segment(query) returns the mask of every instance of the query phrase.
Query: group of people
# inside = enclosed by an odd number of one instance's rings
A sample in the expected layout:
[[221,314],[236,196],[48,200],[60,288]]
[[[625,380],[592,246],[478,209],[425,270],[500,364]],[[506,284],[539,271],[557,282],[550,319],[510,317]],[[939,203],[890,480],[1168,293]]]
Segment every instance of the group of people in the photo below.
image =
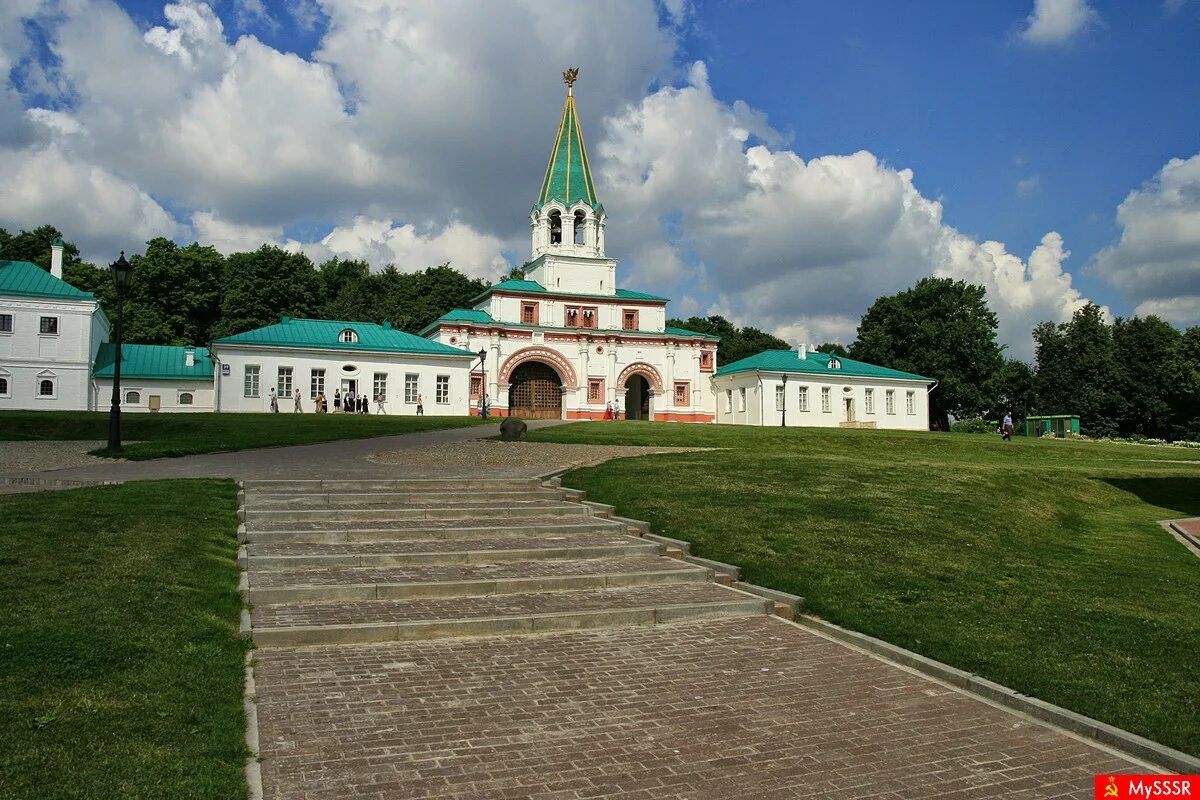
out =
[[[356,392],[352,389],[343,394],[340,389],[335,389],[333,397],[334,412],[366,414],[370,413],[371,397]],[[328,399],[323,392],[319,392],[314,401],[314,413],[328,413]],[[270,412],[279,413],[279,399],[274,388],[269,391]],[[377,413],[386,413],[385,396],[381,393],[374,398]],[[294,393],[294,412],[299,413],[303,411],[301,391],[297,389]],[[415,412],[419,415],[423,415],[423,397],[418,394]]]
[[603,419],[608,420],[619,420],[621,412],[619,400],[615,400],[606,404],[606,408]]

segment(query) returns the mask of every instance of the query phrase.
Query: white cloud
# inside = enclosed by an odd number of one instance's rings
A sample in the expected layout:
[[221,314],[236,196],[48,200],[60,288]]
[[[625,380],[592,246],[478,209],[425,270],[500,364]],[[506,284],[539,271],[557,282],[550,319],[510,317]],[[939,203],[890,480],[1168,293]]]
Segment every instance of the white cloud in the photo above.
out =
[[1143,187],[1130,193],[1117,209],[1116,220],[1123,229],[1119,242],[1097,254],[1091,268],[1137,304],[1135,314],[1156,313],[1173,322],[1190,325],[1200,323],[1200,169],[1200,153],[1187,159],[1172,159]]
[[[670,242],[678,263],[692,264],[693,278],[718,297],[711,310],[741,324],[753,324],[790,339],[850,341],[862,312],[879,296],[904,289],[924,275],[939,274],[983,284],[1001,321],[1000,337],[1019,356],[1031,355],[1030,329],[1042,319],[1064,320],[1084,301],[1061,266],[1068,255],[1057,233],[1049,233],[1027,261],[1009,253],[1000,242],[979,242],[944,223],[941,203],[923,196],[915,186],[913,172],[887,166],[869,152],[824,156],[807,161],[793,151],[754,143],[754,138],[772,140],[767,121],[747,108],[722,103],[713,96],[704,69],[693,68],[687,86],[663,88],[609,121],[600,150],[606,207],[620,210],[620,224],[609,222],[610,253],[634,255],[623,275],[659,277],[663,242]],[[668,280],[688,267],[673,267],[660,277]]]
[[284,230],[279,226],[260,226],[240,224],[223,219],[212,211],[192,213],[191,221],[195,239],[203,244],[213,246],[220,252],[227,255],[235,252],[255,250],[265,244],[280,244]]
[[1035,191],[1040,187],[1040,175],[1035,174],[1023,179],[1019,179],[1016,184],[1016,193],[1020,196],[1024,197],[1029,195]]
[[1035,0],[1034,9],[1026,20],[1026,25],[1020,35],[1023,41],[1033,46],[1051,46],[1064,43],[1076,37],[1100,22],[1099,13],[1089,5],[1087,0]]
[[290,248],[305,252],[318,263],[332,257],[365,260],[376,268],[393,263],[402,271],[412,271],[447,262],[467,275],[497,280],[507,268],[507,262],[502,255],[503,243],[496,237],[481,233],[457,220],[438,230],[431,229],[421,230],[411,224],[397,225],[393,220],[375,220],[359,216],[350,225],[337,227],[317,244],[304,244],[293,240],[287,244]]
[[1164,13],[1169,14],[1167,15],[1173,14],[1180,10],[1187,0],[1163,0],[1162,6]]

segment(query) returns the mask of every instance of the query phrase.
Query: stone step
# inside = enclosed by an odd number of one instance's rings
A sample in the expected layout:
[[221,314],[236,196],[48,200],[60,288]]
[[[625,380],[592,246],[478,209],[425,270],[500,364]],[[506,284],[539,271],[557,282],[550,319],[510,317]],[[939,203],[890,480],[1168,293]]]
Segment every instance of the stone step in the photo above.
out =
[[655,556],[647,557],[404,567],[338,567],[264,571],[250,570],[242,596],[254,605],[320,601],[356,601],[384,599],[441,598],[571,590],[707,582],[711,573],[706,569],[677,560]]
[[769,614],[769,601],[709,583],[532,593],[439,599],[373,600],[348,603],[290,603],[255,606],[251,613],[253,641],[260,647],[405,641],[453,637],[533,633],[590,628],[628,627],[709,618]]
[[257,510],[338,507],[361,508],[384,506],[389,507],[410,505],[453,505],[465,503],[488,503],[502,505],[511,501],[562,501],[562,493],[552,489],[521,489],[517,490],[494,490],[439,492],[361,492],[275,493],[249,492],[247,505]]
[[449,564],[481,564],[549,559],[582,559],[658,555],[664,547],[622,533],[592,533],[499,537],[435,541],[430,540],[352,543],[255,543],[243,545],[238,562],[253,570],[272,570],[311,567],[358,566],[366,567]]
[[460,519],[495,520],[528,516],[591,517],[591,510],[574,503],[556,503],[539,500],[506,503],[502,506],[494,506],[483,503],[457,504],[451,506],[425,505],[387,508],[268,509],[246,508],[243,513],[247,528],[264,528],[263,523],[269,523],[274,529],[283,524],[314,522],[338,522],[383,521],[423,519]]
[[599,532],[624,533],[625,529],[620,524],[599,518],[582,518],[578,521],[552,517],[528,517],[524,518],[505,518],[497,524],[476,524],[470,520],[412,520],[372,523],[370,528],[301,530],[296,528],[277,530],[246,530],[243,540],[252,543],[341,543],[416,540],[444,540],[451,541],[464,539]]
[[395,490],[418,491],[442,491],[457,490],[468,491],[486,489],[532,489],[541,487],[541,481],[533,478],[483,477],[476,478],[460,477],[431,477],[427,478],[407,478],[356,480],[330,479],[301,480],[283,479],[248,480],[243,482],[243,488],[248,492],[256,490],[268,490],[274,492],[318,493],[324,491],[388,491]]

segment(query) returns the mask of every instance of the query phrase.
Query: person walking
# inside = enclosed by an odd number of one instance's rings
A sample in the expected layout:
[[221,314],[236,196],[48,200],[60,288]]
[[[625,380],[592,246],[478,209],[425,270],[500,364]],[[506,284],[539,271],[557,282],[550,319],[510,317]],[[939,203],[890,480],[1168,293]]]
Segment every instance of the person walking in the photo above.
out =
[[355,392],[353,389],[349,389],[343,399],[343,410],[347,413],[353,413],[355,410]]
[[341,395],[340,388],[335,389],[334,400],[333,399],[335,412],[341,410],[342,400]]
[[620,402],[619,398],[615,398],[613,402],[613,416],[614,420],[620,420],[621,411],[620,406]]
[[424,415],[423,404],[423,396],[419,394],[417,395],[416,412],[417,415]]
[[294,393],[294,413],[302,413],[301,396],[301,391],[297,388]]
[[319,392],[315,398],[314,413],[320,414],[324,412],[325,397],[323,392]]
[[613,410],[611,402],[606,404],[606,408],[603,417],[604,420],[613,420]]
[[1010,409],[1003,418],[1001,425],[1001,433],[1003,441],[1010,441],[1014,428],[1012,414]]
[[386,412],[384,407],[385,397],[382,392],[376,395],[377,412],[382,414]]
[[272,387],[269,391],[269,405],[271,413],[279,413],[278,399],[275,388]]

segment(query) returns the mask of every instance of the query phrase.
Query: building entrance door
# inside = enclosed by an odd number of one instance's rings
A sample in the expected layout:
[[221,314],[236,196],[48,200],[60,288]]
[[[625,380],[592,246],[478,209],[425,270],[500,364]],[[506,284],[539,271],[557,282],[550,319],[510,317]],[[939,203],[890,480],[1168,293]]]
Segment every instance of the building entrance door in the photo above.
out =
[[626,418],[632,420],[650,420],[650,389],[648,381],[643,376],[635,374],[628,379],[625,386],[625,393],[624,406]]
[[148,399],[148,406],[150,411],[155,412],[160,411],[161,407],[161,395],[150,395]]
[[557,372],[550,366],[540,362],[531,361],[518,365],[511,375],[509,390],[509,413],[514,416],[531,419],[560,419],[562,415],[562,381]]
[[855,417],[854,400],[851,398],[844,398],[844,421],[849,422],[855,422]]

